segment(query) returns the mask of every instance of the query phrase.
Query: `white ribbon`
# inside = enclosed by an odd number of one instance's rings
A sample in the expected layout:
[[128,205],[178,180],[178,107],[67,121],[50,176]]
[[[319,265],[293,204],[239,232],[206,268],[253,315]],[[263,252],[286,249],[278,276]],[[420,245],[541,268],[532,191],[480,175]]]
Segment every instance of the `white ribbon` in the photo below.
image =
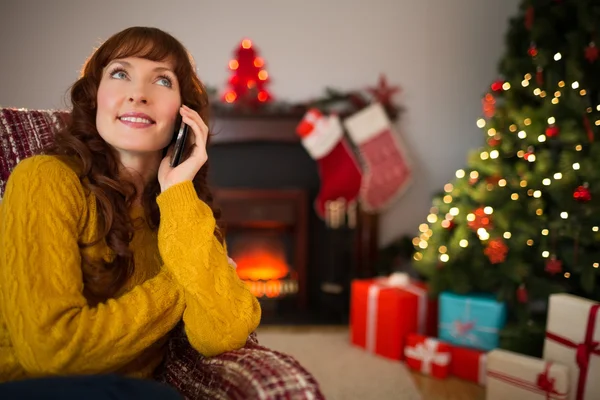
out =
[[405,349],[405,354],[407,358],[415,359],[421,361],[421,372],[428,375],[431,375],[431,368],[432,364],[443,366],[449,365],[450,359],[450,352],[438,352],[437,350],[439,342],[435,339],[427,338],[422,343],[418,343],[415,347],[407,346]]
[[388,277],[376,279],[374,283],[369,287],[367,304],[366,339],[366,350],[371,353],[375,353],[376,341],[376,331],[379,293],[381,289],[392,288],[398,288],[414,294],[418,296],[418,321],[417,325],[418,333],[425,334],[425,320],[427,308],[427,291],[415,285],[410,285],[410,279],[407,273],[394,273]]

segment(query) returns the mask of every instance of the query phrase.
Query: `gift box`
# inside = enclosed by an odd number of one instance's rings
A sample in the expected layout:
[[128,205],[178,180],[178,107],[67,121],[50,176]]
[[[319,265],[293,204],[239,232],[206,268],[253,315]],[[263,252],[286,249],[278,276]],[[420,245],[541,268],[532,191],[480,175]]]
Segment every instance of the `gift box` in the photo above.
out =
[[429,298],[425,283],[411,281],[407,274],[393,274],[389,277],[361,280],[353,280],[351,287],[350,335],[352,344],[365,348],[369,352],[388,358],[398,360],[402,360],[406,336],[411,333],[419,333],[433,336],[437,314],[437,300]]
[[552,294],[549,299],[548,315],[543,355],[544,359],[565,364],[569,368],[572,387],[569,400],[583,400],[600,399],[600,347],[600,304],[590,300],[567,294]]
[[489,351],[498,347],[499,341],[499,332],[504,326],[506,322],[506,307],[504,303],[497,301],[492,295],[482,294],[461,295],[443,291],[439,299],[440,316],[439,338],[453,344]]
[[406,339],[405,356],[405,362],[408,367],[414,370],[420,371],[421,373],[441,379],[446,378],[449,372],[451,358],[450,347],[449,345],[432,338],[417,334],[409,334]]
[[487,370],[486,399],[491,400],[522,400],[544,399],[563,400],[568,399],[570,377],[568,366],[504,350],[497,349],[487,353]]
[[486,377],[486,366],[487,354],[485,351],[452,345],[450,348],[451,359],[450,368],[450,374],[464,380],[471,381],[483,386],[485,385]]

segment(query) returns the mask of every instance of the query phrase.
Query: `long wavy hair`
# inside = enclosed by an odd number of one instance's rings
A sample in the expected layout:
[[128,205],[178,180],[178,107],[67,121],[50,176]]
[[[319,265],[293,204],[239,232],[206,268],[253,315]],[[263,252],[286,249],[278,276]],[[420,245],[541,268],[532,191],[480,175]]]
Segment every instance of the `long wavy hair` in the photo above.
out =
[[[103,70],[112,60],[129,57],[138,57],[154,61],[172,61],[180,87],[182,103],[197,111],[205,122],[209,124],[209,103],[205,88],[195,73],[195,64],[190,54],[180,42],[169,34],[156,28],[144,27],[131,27],[112,36],[93,52],[83,67],[80,78],[72,85],[70,92],[72,111],[69,123],[65,129],[56,135],[54,143],[44,153],[68,158],[78,173],[83,186],[95,195],[98,219],[97,237],[90,243],[80,243],[81,250],[104,241],[115,255],[111,262],[89,258],[82,251],[82,265],[84,284],[84,293],[89,300],[100,302],[114,296],[134,272],[133,252],[129,247],[135,228],[128,212],[137,194],[135,186],[119,174],[120,164],[116,151],[100,136],[96,127],[97,93]],[[207,183],[208,161],[195,176],[193,183],[199,198],[209,205],[217,222],[215,236],[223,243],[223,236],[219,227],[220,211],[213,206],[213,197]],[[145,187],[142,199],[147,221],[153,229],[157,229],[160,222],[160,215],[156,199],[161,189],[156,178]]]

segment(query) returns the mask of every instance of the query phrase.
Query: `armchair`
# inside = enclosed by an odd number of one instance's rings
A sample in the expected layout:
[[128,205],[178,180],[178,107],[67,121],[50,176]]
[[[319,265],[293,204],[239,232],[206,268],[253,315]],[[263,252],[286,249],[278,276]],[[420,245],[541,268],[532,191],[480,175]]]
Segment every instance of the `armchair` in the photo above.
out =
[[[164,362],[155,374],[155,379],[173,386],[187,399],[324,399],[315,378],[292,357],[266,348],[259,344],[255,333],[251,334],[243,348],[210,358],[203,357],[190,346],[181,324],[174,329],[167,347],[167,352]],[[46,110],[31,110],[0,107],[0,201],[2,198],[7,180],[12,170],[21,160],[30,156],[52,143],[54,134],[68,123],[69,115],[68,111]]]

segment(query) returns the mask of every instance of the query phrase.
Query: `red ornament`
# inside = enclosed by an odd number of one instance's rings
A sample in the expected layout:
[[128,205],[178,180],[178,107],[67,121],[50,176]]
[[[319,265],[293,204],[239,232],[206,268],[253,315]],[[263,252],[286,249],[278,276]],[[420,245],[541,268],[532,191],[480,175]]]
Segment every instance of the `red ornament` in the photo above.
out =
[[593,63],[598,59],[600,51],[593,41],[585,48],[584,54],[585,52],[585,58],[591,63]]
[[492,264],[498,264],[504,262],[509,249],[501,238],[496,238],[490,240],[487,246],[484,251],[484,253],[488,258]]
[[488,139],[488,144],[493,147],[497,146],[501,143],[501,139],[500,138],[492,137]]
[[443,228],[444,228],[449,231],[452,231],[455,227],[456,225],[453,220],[443,220],[441,224]]
[[370,92],[377,102],[381,103],[382,105],[387,106],[391,105],[392,101],[392,96],[401,90],[399,86],[388,86],[387,79],[385,75],[381,73],[378,83],[376,87],[367,88],[368,92]]
[[538,84],[539,85],[543,85],[544,81],[543,68],[538,66],[536,69],[536,81]]
[[472,213],[476,216],[473,221],[468,221],[468,225],[473,231],[477,231],[480,228],[487,228],[491,227],[491,217],[485,214],[483,206],[479,208]]
[[558,260],[555,256],[553,256],[548,260],[547,261],[545,267],[545,271],[551,275],[554,275],[562,272],[563,268],[562,267],[562,261]]
[[517,300],[521,303],[527,303],[528,301],[528,293],[526,288],[524,284],[521,284],[517,290]]
[[534,20],[535,12],[533,6],[529,6],[527,9],[525,16],[525,26],[527,30],[531,30]]
[[498,184],[498,183],[502,178],[502,177],[498,175],[493,175],[495,176],[489,176],[485,178],[486,183],[494,185]]
[[495,105],[496,101],[493,95],[489,93],[487,94],[486,94],[482,100],[482,106],[485,117],[490,118],[494,116],[495,112]]
[[535,154],[534,153],[534,152],[530,150],[529,152],[528,150],[528,152],[524,154],[523,158],[527,161],[529,161],[529,157]]
[[504,82],[503,80],[498,80],[491,84],[491,89],[496,92],[501,91],[503,90],[503,86]]
[[545,132],[546,136],[550,138],[555,137],[559,135],[560,131],[559,127],[555,125],[550,125],[552,126],[547,127]]
[[592,197],[590,191],[586,185],[583,186],[580,186],[574,191],[573,196],[574,199],[579,202],[585,203],[590,201]]
[[529,48],[528,50],[528,54],[532,57],[533,57],[537,56],[538,52],[537,48],[536,47],[535,43],[532,43]]
[[229,89],[223,94],[223,101],[230,103],[241,104],[253,107],[257,106],[261,103],[269,102],[272,98],[271,94],[264,88],[269,81],[269,77],[267,72],[264,68],[264,60],[257,56],[257,51],[250,39],[244,39],[235,53],[237,57],[229,62],[229,69],[234,73],[229,80]]

